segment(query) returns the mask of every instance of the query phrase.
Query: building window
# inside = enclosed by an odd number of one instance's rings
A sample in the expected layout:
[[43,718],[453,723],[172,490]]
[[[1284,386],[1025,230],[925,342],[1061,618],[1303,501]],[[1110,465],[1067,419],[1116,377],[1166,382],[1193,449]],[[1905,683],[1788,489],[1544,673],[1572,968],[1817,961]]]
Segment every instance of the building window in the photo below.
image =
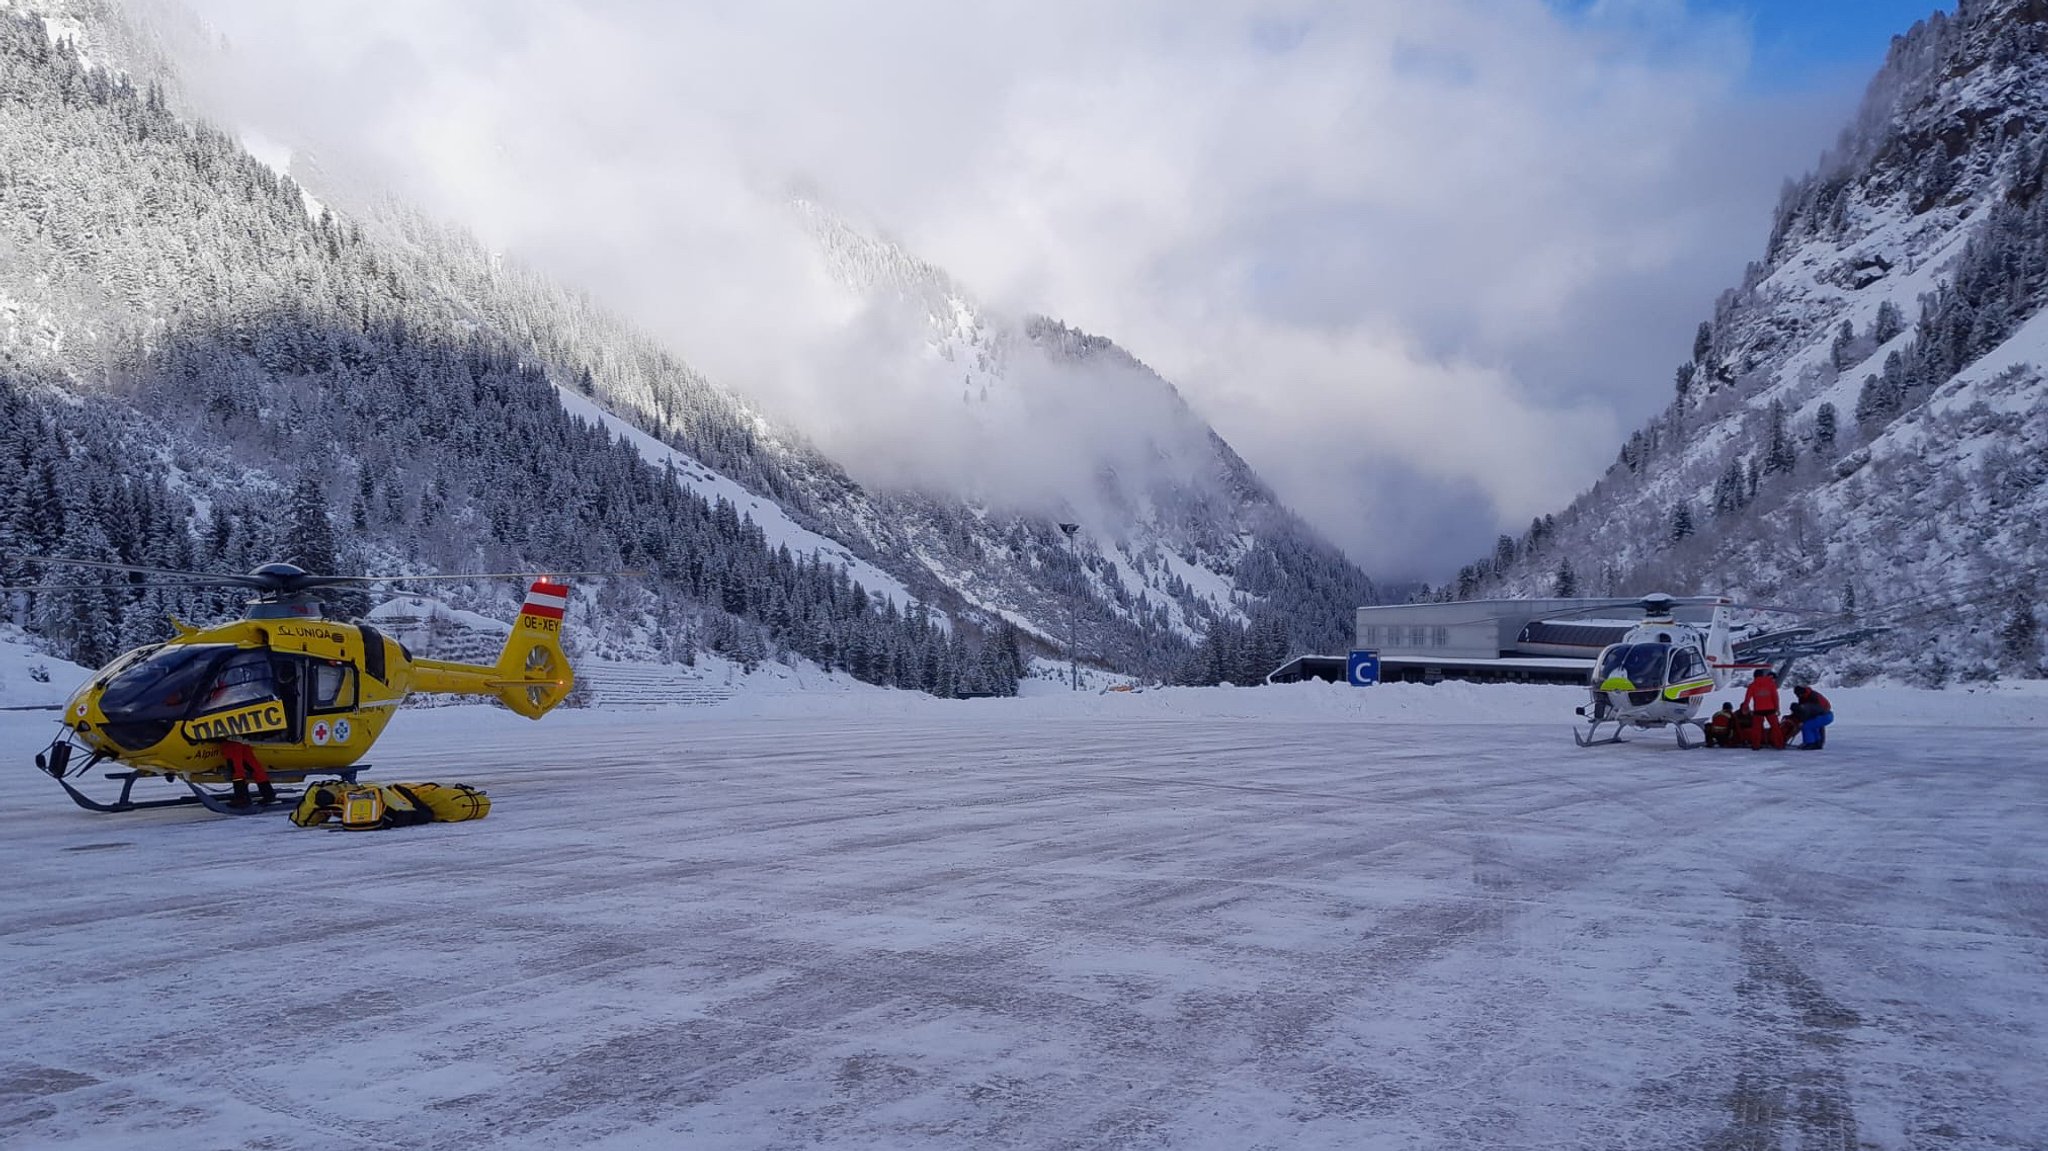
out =
[[1441,648],[1449,646],[1449,634],[1447,626],[1436,626],[1434,630],[1433,639],[1434,646]]
[[1361,629],[1361,638],[1362,646],[1366,648],[1373,648],[1379,645],[1379,629],[1375,624]]
[[1428,628],[1419,625],[1409,627],[1409,644],[1413,647],[1424,647],[1428,641]]

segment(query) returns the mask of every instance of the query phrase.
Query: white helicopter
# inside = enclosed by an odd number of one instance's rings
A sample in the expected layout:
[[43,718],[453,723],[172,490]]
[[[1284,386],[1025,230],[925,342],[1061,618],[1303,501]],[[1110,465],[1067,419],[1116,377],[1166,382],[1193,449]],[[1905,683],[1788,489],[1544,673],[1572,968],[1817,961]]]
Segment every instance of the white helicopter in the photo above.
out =
[[[1795,659],[1861,641],[1888,628],[1868,627],[1822,635],[1809,625],[1778,629],[1736,638],[1724,613],[1746,606],[1720,596],[1686,597],[1652,594],[1639,601],[1645,618],[1600,653],[1589,678],[1590,704],[1575,709],[1586,724],[1572,733],[1580,747],[1624,742],[1622,730],[1673,727],[1680,747],[1691,748],[1704,744],[1704,728],[1697,716],[1703,702],[1712,693],[1744,683],[1758,671],[1769,670],[1782,682]],[[1711,622],[1704,626],[1675,618],[1679,607],[1713,607]],[[1688,726],[1702,728],[1699,742],[1688,741]],[[1614,729],[1603,736],[1602,728],[1610,723]]]

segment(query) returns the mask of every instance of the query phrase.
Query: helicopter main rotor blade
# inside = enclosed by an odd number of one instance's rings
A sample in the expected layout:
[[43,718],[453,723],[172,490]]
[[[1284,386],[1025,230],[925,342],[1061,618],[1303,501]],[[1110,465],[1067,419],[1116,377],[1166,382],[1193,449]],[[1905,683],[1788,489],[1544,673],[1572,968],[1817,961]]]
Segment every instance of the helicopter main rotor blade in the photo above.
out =
[[265,582],[246,575],[183,571],[105,561],[89,560],[72,557],[41,556],[24,553],[0,552],[0,560],[34,563],[48,566],[73,567],[120,572],[166,578],[194,585],[268,587]]
[[345,584],[402,582],[441,582],[490,579],[533,579],[545,576],[556,578],[582,577],[635,576],[642,574],[636,571],[528,571],[518,572],[422,574],[412,575],[312,576],[301,585],[311,587]]
[[1839,611],[1817,608],[1797,607],[1786,605],[1733,601],[1725,601],[1721,606],[1738,610],[1770,612],[1813,617],[1827,617],[1841,615]]
[[[1632,597],[1604,597],[1596,602],[1544,617],[1553,620],[1580,618],[1603,612],[1631,612],[1640,617],[1647,596]],[[1699,596],[1669,596],[1664,598],[1671,607],[1698,607],[1727,606],[1726,597],[1703,595]]]
[[153,587],[202,590],[220,587],[231,587],[239,585],[225,583],[189,582],[169,584],[109,583],[89,584],[45,584],[0,586],[0,594],[23,592],[93,591],[137,591]]

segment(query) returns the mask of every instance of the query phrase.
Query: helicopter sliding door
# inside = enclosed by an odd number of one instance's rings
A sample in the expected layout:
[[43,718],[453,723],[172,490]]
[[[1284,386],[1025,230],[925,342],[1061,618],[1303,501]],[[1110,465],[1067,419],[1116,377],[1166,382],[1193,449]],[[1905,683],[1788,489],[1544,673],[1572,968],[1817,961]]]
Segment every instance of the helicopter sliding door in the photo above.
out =
[[270,663],[290,718],[289,742],[326,745],[338,730],[346,732],[347,726],[328,722],[327,717],[353,712],[358,704],[357,670],[353,664],[294,653],[272,653]]
[[357,668],[348,662],[306,658],[306,708],[308,716],[316,716],[353,711],[358,705]]
[[272,654],[267,648],[238,649],[215,666],[214,673],[199,696],[186,723],[187,735],[196,740],[233,740],[255,744],[296,742],[302,711],[296,700],[295,684],[274,665]]
[[1713,682],[1711,670],[1702,653],[1692,647],[1678,647],[1673,650],[1666,678],[1667,686],[1675,691],[1694,695],[1700,688],[1711,689]]
[[332,729],[321,717],[354,711],[358,703],[356,669],[352,664],[257,648],[238,651],[219,666],[192,719],[203,726],[211,716],[224,725],[223,717],[242,717],[267,704],[271,709],[252,713],[273,717],[258,730],[233,730],[232,736],[254,744],[277,743],[326,743]]

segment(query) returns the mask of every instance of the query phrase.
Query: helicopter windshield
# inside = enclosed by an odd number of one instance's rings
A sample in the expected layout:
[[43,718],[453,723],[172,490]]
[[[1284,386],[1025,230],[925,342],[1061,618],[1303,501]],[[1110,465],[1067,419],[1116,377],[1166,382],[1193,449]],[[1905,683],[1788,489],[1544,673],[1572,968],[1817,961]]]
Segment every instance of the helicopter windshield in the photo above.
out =
[[1614,644],[1603,653],[1598,672],[1598,681],[1604,683],[1616,676],[1624,677],[1637,689],[1646,689],[1664,686],[1665,674],[1672,645],[1660,643]]
[[100,698],[100,709],[106,720],[105,733],[117,743],[134,751],[153,745],[167,736],[173,723],[187,716],[217,666],[237,649],[230,644],[187,644],[166,646],[138,662],[120,670],[107,681]]
[[262,649],[241,650],[221,664],[203,694],[200,709],[201,714],[235,709],[259,701],[277,698],[269,652]]
[[101,671],[99,679],[110,680],[117,674],[126,670],[162,649],[165,645],[158,643],[135,648],[118,657],[109,665]]

